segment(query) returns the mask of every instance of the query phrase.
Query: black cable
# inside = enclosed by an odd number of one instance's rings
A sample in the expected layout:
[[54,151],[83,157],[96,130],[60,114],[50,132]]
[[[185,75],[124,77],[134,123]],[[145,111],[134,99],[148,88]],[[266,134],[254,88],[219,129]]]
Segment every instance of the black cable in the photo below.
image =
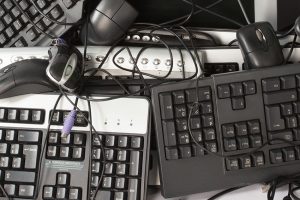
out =
[[81,20],[78,21],[73,23],[69,23],[58,21],[52,18],[46,14],[43,13],[43,12],[36,4],[33,0],[30,0],[30,1],[34,7],[42,16],[50,21],[59,25],[66,26],[74,26],[79,25],[83,23],[83,21]]
[[285,60],[284,64],[287,64],[288,63],[291,56],[293,52],[296,40],[297,40],[297,33],[296,35],[295,33],[294,38],[291,45],[290,50]]
[[54,36],[50,35],[52,34],[47,33],[44,31],[37,25],[32,21],[28,14],[24,11],[16,0],[12,0],[12,1],[18,8],[20,12],[24,15],[25,15],[25,16],[32,25],[33,26],[36,28],[42,33],[51,39],[55,39],[58,37]]
[[224,190],[214,195],[208,199],[206,200],[215,200],[220,197],[225,195],[226,194],[230,193],[231,192],[235,191],[244,187],[247,187],[245,186],[241,186],[239,187],[235,187]]
[[191,0],[191,11],[189,15],[181,22],[180,22],[177,24],[175,25],[178,26],[183,25],[189,21],[192,17],[194,15],[195,9],[195,4],[194,0]]
[[[94,140],[93,135],[93,130],[91,126],[90,127],[90,132],[89,130],[91,139],[90,142],[90,156],[89,161],[88,182],[88,191],[86,195],[87,195],[87,200],[91,199],[90,198],[91,185],[92,169],[92,163],[93,147],[93,141],[94,143],[93,138]],[[91,109],[92,111],[91,106],[91,104],[88,100],[87,102],[88,106],[89,118],[91,122],[92,120],[92,116],[91,111],[92,113]],[[104,157],[104,154],[103,155]]]
[[[5,196],[3,197],[9,200],[11,200],[11,199],[8,195],[5,189],[4,190],[4,185],[3,187],[1,183],[0,185],[0,189],[3,195]],[[0,198],[2,198],[1,196]]]
[[245,9],[241,1],[242,0],[237,0],[242,12],[245,19],[247,23],[247,24],[251,24],[251,23]]
[[232,46],[234,43],[239,42],[237,41],[239,40],[235,39],[231,41],[226,45],[228,46]]
[[293,33],[294,31],[294,26],[292,26],[287,32],[283,33],[277,33],[277,38],[281,39],[286,37]]
[[[198,5],[196,4],[195,6],[196,8],[204,11],[210,14],[220,18],[229,22],[233,24],[238,26],[239,27],[243,27],[244,25],[240,23],[235,20],[229,18],[217,13],[206,8]],[[192,3],[188,0],[181,0],[186,3],[190,4]]]
[[36,188],[34,196],[35,199],[39,198],[38,197],[41,185],[40,184],[41,175],[42,167],[41,167],[42,165],[45,149],[48,144],[48,139],[51,126],[51,122],[58,104],[62,96],[63,95],[59,95],[53,107],[52,112],[49,119],[46,133],[46,136],[44,140],[44,144],[42,146],[41,152],[38,164],[37,173],[37,179]]

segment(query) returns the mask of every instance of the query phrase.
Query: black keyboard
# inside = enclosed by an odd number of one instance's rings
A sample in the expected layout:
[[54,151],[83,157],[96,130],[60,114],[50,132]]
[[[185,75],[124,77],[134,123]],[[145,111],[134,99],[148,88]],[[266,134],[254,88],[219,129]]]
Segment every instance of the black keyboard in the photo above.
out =
[[[126,98],[105,102],[91,102],[92,122],[98,133],[90,134],[90,127],[84,117],[91,118],[86,101],[79,101],[78,105],[83,112],[77,115],[74,126],[70,135],[66,137],[61,137],[61,130],[65,116],[69,113],[73,106],[64,98],[62,98],[50,121],[52,125],[48,134],[46,130],[56,100],[58,95],[26,95],[5,99],[0,99],[0,183],[5,189],[8,195],[14,199],[33,199],[35,192],[39,189],[38,199],[45,200],[63,199],[78,200],[89,200],[94,194],[97,187],[102,169],[104,169],[104,174],[96,199],[115,200],[141,200],[146,198],[147,177],[150,146],[149,103],[145,98]],[[42,165],[39,169],[41,154],[46,140],[47,142],[42,157]],[[102,152],[99,139],[101,139],[105,152]],[[38,172],[40,172],[40,178],[38,183]],[[105,156],[106,163],[102,162]]]
[[[300,172],[300,64],[289,65],[216,75],[199,80],[198,87],[198,106],[191,107],[197,101],[196,80],[178,83],[166,84],[153,89],[152,98],[154,108],[161,177],[162,192],[165,197],[172,197],[250,184],[272,180],[276,177]],[[191,110],[190,126],[193,139],[188,131],[188,116]],[[195,144],[193,137],[200,146]],[[201,147],[207,148],[207,152]]]
[[[20,6],[27,14],[27,16],[22,14],[22,13],[14,3],[12,0],[0,0],[0,47],[13,47],[36,46],[47,46],[51,43],[51,39],[30,23],[28,17],[42,30],[57,38],[71,28],[70,24],[66,26],[59,25],[42,16],[32,4],[30,0],[16,0]],[[82,15],[83,0],[34,0],[35,3],[44,14],[55,20],[63,22],[69,22],[73,23],[78,21]]]

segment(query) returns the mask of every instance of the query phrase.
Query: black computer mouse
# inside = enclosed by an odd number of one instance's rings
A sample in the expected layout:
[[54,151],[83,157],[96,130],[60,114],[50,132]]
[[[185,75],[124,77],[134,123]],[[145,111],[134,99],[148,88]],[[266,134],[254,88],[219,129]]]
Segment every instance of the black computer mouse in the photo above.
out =
[[243,27],[237,31],[237,39],[244,58],[245,64],[245,68],[248,69],[263,67],[268,67],[273,66],[280,65],[284,63],[284,58],[280,44],[278,39],[273,28],[270,23],[266,22],[257,22]]
[[21,95],[30,94],[37,94],[55,91],[58,90],[57,86],[52,83],[52,81],[47,78],[46,73],[46,69],[48,65],[48,61],[40,59],[31,59],[29,60],[25,60],[14,63],[9,65],[5,67],[0,70],[0,99]]
[[81,32],[81,38],[84,43],[85,39],[86,31],[86,26],[88,26],[88,34],[87,43],[90,45],[111,45],[120,38],[122,37],[132,24],[135,20],[138,14],[138,13],[129,3],[124,0],[102,0],[98,5],[95,10],[91,13],[89,22],[84,25]]

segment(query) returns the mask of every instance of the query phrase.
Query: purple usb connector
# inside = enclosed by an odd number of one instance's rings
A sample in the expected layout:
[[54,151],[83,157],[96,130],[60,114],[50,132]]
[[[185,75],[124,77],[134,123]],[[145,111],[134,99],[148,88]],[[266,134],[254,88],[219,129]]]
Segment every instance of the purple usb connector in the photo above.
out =
[[74,125],[77,113],[76,110],[72,110],[65,119],[64,121],[64,125],[62,130],[61,132],[61,134],[62,132],[61,137],[67,137],[70,133]]

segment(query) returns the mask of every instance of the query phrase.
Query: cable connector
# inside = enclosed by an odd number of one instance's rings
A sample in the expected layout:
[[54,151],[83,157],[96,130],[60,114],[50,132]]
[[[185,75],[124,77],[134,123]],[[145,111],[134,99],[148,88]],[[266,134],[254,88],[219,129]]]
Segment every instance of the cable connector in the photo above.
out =
[[72,110],[67,116],[64,121],[63,130],[62,128],[61,134],[62,132],[61,137],[67,137],[70,133],[74,125],[77,114],[76,110]]

